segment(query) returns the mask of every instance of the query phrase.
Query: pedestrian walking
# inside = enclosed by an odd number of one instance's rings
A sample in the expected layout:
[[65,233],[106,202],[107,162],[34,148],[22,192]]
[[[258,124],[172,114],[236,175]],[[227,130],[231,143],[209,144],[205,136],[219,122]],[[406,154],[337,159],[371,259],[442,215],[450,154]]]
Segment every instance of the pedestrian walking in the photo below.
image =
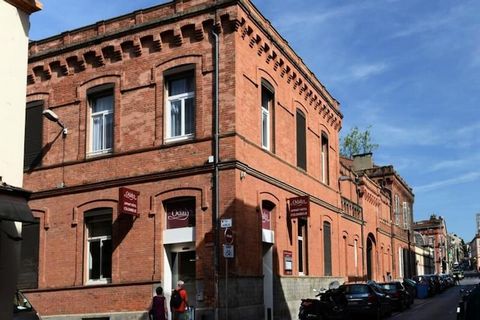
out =
[[173,314],[173,320],[187,320],[188,308],[188,297],[187,292],[184,287],[184,283],[181,279],[177,283],[177,288],[172,291],[172,295],[170,300],[170,304],[171,310]]
[[168,318],[168,310],[165,297],[164,298],[163,292],[163,288],[161,287],[157,287],[156,290],[156,296],[153,297],[151,305],[149,312],[149,316],[150,320],[167,320]]

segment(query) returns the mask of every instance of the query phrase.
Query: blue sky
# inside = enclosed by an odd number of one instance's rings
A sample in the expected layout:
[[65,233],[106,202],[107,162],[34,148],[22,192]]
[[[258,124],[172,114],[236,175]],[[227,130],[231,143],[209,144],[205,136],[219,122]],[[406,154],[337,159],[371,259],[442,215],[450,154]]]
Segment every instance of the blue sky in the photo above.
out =
[[[364,129],[371,125],[373,141],[381,145],[374,155],[375,162],[380,165],[392,164],[414,190],[415,196],[414,212],[415,220],[426,219],[433,213],[445,217],[448,230],[470,241],[475,233],[475,214],[480,212],[480,99],[480,1],[472,0],[453,1],[449,0],[321,0],[252,0],[256,5],[340,103],[344,116],[342,136],[354,126]],[[166,2],[151,0],[81,0],[42,0],[45,9],[31,16],[30,36],[33,41],[139,9]]]

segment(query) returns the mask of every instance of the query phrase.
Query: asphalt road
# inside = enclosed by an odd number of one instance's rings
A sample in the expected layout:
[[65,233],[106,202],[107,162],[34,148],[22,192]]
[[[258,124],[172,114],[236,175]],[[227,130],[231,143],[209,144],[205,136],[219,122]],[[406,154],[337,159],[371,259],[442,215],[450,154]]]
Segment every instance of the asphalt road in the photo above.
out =
[[416,299],[414,304],[408,309],[402,312],[395,313],[387,319],[398,320],[409,320],[413,319],[418,320],[456,320],[456,308],[460,298],[460,289],[472,286],[479,283],[480,279],[477,277],[473,278],[466,278],[460,281],[460,284],[430,298],[424,299]]

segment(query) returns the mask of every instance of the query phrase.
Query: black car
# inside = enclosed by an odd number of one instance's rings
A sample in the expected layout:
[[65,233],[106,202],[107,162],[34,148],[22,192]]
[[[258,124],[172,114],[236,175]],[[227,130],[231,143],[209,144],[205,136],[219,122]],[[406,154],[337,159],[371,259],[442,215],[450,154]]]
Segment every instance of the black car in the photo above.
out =
[[412,280],[413,279],[404,278],[402,283],[405,288],[409,294],[410,299],[409,303],[410,305],[414,303],[414,300],[417,295],[417,285],[416,281]]
[[376,285],[371,283],[352,283],[343,285],[339,288],[343,291],[348,302],[347,307],[348,313],[352,315],[367,315],[371,318],[378,320],[386,315],[390,315],[392,311],[390,298]]
[[379,284],[386,292],[390,298],[392,303],[392,307],[396,309],[401,311],[410,306],[410,295],[400,281],[392,281],[392,282],[380,283]]
[[19,291],[17,291],[14,297],[13,304],[13,320],[41,320],[41,318],[33,307],[25,296]]

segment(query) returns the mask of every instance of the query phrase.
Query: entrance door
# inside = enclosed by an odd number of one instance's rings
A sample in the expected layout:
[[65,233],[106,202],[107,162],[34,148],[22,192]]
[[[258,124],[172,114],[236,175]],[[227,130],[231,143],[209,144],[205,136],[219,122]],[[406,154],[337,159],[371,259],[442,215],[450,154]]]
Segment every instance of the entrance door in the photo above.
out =
[[195,268],[196,256],[195,251],[188,251],[186,252],[172,252],[172,260],[173,264],[172,273],[172,289],[174,289],[178,280],[182,280],[185,284],[185,288],[187,291],[189,297],[188,301],[190,306],[195,306],[196,289],[195,282]]
[[273,320],[273,249],[272,251],[273,245],[270,243],[263,243],[263,276],[264,274],[263,281],[264,296],[265,316],[265,320]]

